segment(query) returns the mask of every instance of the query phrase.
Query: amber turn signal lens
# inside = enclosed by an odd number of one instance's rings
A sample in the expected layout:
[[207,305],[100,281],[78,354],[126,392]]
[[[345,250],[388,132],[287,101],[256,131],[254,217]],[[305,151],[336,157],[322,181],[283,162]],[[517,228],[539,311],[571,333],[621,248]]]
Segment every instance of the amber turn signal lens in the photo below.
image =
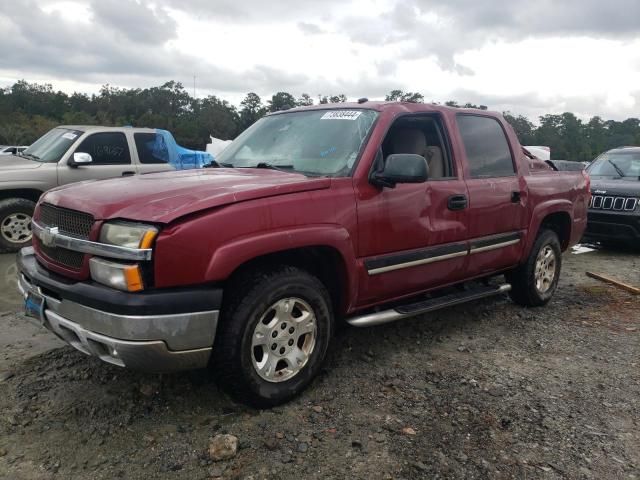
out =
[[144,249],[148,249],[152,247],[153,242],[156,237],[158,233],[157,230],[148,230],[144,235],[140,243],[140,247],[138,248]]
[[144,290],[144,285],[139,264],[124,264],[111,261],[97,257],[90,259],[90,264],[91,278],[95,281],[110,287],[124,291],[133,292]]

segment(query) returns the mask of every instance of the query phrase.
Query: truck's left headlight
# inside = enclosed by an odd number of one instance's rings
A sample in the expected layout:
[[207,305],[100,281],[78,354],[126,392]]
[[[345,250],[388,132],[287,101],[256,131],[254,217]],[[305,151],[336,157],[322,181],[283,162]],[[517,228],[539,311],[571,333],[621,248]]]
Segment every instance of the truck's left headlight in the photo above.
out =
[[137,249],[146,249],[151,248],[152,244],[158,233],[158,228],[149,225],[121,222],[115,222],[113,223],[105,223],[102,227],[99,240],[102,243]]

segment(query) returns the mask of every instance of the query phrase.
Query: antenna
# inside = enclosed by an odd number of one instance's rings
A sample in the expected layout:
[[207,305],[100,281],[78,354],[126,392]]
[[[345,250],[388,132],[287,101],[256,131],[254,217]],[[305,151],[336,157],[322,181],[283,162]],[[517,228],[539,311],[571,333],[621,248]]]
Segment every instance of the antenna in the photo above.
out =
[[193,75],[193,97],[195,100],[196,96],[196,75]]

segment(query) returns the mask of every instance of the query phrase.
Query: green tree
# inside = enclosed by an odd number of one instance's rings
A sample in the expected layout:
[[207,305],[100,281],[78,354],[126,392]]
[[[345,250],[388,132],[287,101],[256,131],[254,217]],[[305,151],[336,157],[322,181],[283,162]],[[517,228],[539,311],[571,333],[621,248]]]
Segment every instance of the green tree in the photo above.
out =
[[392,90],[385,96],[385,101],[396,101],[418,103],[424,103],[424,96],[417,92],[404,92],[403,90],[395,89],[397,90]]
[[240,104],[241,106],[239,116],[239,123],[240,131],[243,131],[265,115],[267,111],[266,107],[262,104],[261,98],[254,92],[249,92]]
[[521,115],[515,116],[508,112],[504,112],[503,115],[505,119],[513,128],[519,140],[522,145],[531,145],[535,140],[534,133],[535,125],[525,117]]
[[342,94],[338,94],[340,95],[333,95],[329,97],[329,103],[343,103],[347,102],[347,98],[346,95]]
[[279,111],[283,109],[295,107],[296,101],[294,97],[290,94],[286,92],[278,92],[272,96],[271,100],[268,101],[268,107],[270,112],[274,112]]
[[310,95],[306,93],[303,93],[299,98],[296,103],[297,106],[309,106],[313,105],[314,102]]

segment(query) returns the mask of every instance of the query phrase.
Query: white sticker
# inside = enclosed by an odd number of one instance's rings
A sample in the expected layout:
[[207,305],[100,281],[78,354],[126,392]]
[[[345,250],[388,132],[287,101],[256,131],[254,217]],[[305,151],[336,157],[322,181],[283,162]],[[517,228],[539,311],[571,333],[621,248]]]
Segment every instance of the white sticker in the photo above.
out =
[[74,140],[77,136],[77,134],[71,133],[70,132],[63,134],[62,137],[67,139]]
[[339,110],[330,111],[325,113],[320,119],[351,120],[356,120],[360,116],[362,112],[360,111]]

